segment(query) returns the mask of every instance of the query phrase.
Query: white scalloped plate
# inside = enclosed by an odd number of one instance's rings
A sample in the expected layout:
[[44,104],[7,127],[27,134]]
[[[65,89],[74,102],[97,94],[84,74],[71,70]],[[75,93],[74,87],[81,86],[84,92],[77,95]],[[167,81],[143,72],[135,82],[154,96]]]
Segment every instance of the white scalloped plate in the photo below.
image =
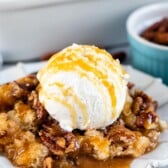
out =
[[[152,77],[135,69],[130,66],[125,66],[126,69],[129,73],[131,77],[130,81],[136,84],[136,87],[143,90],[151,96],[151,97],[159,102],[159,107],[158,112],[161,118],[162,119],[167,121],[168,123],[168,87],[164,85],[160,79]],[[168,130],[161,134],[158,147],[153,151],[138,158],[133,161],[131,165],[131,168],[154,168],[166,166],[165,168],[168,167]],[[39,62],[41,63],[24,64],[20,63],[13,67],[0,71],[0,84],[6,82],[22,77],[30,73],[35,72],[39,69],[44,66],[45,62]],[[12,168],[12,166],[8,160],[2,156],[0,156],[0,168]]]

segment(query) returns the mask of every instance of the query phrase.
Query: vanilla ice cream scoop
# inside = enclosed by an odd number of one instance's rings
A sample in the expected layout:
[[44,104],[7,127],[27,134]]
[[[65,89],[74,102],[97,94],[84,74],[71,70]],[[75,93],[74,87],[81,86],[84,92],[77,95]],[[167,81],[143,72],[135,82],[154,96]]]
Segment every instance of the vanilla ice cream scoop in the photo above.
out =
[[82,45],[74,44],[56,54],[49,60],[47,64],[43,69],[39,71],[37,76],[40,82],[39,95],[39,99],[46,109],[52,118],[58,121],[60,125],[64,130],[71,131],[74,129],[79,129],[83,130],[93,128],[103,128],[113,123],[119,116],[124,106],[126,98],[127,92],[127,79],[128,75],[123,69],[119,62],[113,59],[111,55],[104,50],[98,48],[94,46]]

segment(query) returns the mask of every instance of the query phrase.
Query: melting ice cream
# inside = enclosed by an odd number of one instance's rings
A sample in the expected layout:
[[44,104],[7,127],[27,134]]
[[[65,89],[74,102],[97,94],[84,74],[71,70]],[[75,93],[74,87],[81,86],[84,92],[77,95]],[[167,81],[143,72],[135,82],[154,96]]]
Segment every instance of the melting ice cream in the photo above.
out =
[[64,49],[55,55],[50,59],[45,67],[39,71],[37,76],[40,82],[39,97],[40,101],[44,106],[48,112],[54,119],[58,121],[60,125],[64,130],[71,131],[74,129],[79,129],[83,130],[93,128],[103,128],[113,123],[119,116],[124,106],[126,98],[127,92],[127,81],[128,75],[123,69],[119,62],[113,59],[111,55],[107,52],[94,46],[84,45],[78,45],[74,44],[74,45]]

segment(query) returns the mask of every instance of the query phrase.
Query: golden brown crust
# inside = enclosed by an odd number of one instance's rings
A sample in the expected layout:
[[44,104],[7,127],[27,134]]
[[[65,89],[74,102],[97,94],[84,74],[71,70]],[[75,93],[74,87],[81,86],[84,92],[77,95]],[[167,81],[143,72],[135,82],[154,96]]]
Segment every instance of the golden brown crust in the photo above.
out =
[[51,157],[47,157],[46,159],[45,157],[43,164],[43,168],[52,168],[53,166],[53,159]]
[[35,167],[51,168],[59,164],[69,165],[68,157],[72,158],[71,164],[75,163],[76,156],[79,154],[85,154],[93,157],[98,160],[104,160],[110,157],[129,156],[137,157],[153,149],[157,146],[160,130],[159,119],[156,113],[157,103],[142,91],[133,91],[133,85],[129,83],[130,96],[129,94],[130,101],[126,105],[120,117],[116,122],[104,129],[100,130],[93,129],[84,131],[76,130],[72,132],[67,132],[60,128],[59,123],[51,118],[38,99],[38,82],[35,76],[29,76],[19,80],[0,86],[0,151],[3,151],[12,162],[14,164],[19,167],[24,167],[26,168]]
[[4,133],[2,137],[1,135],[0,142],[0,146],[3,147],[3,150],[7,156],[13,163],[19,167],[39,167],[44,158],[48,155],[48,151],[47,147],[44,146],[32,132],[22,130],[17,123],[9,118],[8,113],[0,113],[0,118],[1,122],[0,129],[1,134],[2,132]]
[[37,119],[36,114],[36,113],[29,105],[24,103],[25,102],[19,101],[16,104],[15,102],[14,109],[9,111],[8,112],[8,117],[17,123],[17,125],[24,130],[29,130],[35,132],[36,128],[37,130],[36,124],[37,126],[36,117]]
[[30,75],[26,77],[25,77],[10,83],[5,84],[0,86],[0,112],[3,111],[7,110],[12,109],[15,103],[19,100],[25,100],[27,96],[30,91],[35,89],[38,83],[38,81],[35,75]]

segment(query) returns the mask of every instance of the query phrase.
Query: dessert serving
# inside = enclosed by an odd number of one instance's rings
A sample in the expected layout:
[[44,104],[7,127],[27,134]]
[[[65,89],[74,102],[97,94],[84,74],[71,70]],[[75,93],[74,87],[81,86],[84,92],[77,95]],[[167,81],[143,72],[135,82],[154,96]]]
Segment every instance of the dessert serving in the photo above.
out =
[[104,50],[94,46],[73,44],[75,45],[68,47],[51,57],[46,66],[35,75],[30,75],[23,78],[0,86],[0,150],[15,166],[27,168],[73,168],[80,168],[96,166],[106,168],[112,165],[112,160],[119,160],[115,167],[126,168],[125,164],[129,164],[128,157],[133,158],[140,156],[147,152],[149,152],[157,147],[159,135],[164,126],[156,112],[158,103],[142,91],[135,89],[133,84],[128,82],[129,76],[117,60],[114,60],[112,56]]

